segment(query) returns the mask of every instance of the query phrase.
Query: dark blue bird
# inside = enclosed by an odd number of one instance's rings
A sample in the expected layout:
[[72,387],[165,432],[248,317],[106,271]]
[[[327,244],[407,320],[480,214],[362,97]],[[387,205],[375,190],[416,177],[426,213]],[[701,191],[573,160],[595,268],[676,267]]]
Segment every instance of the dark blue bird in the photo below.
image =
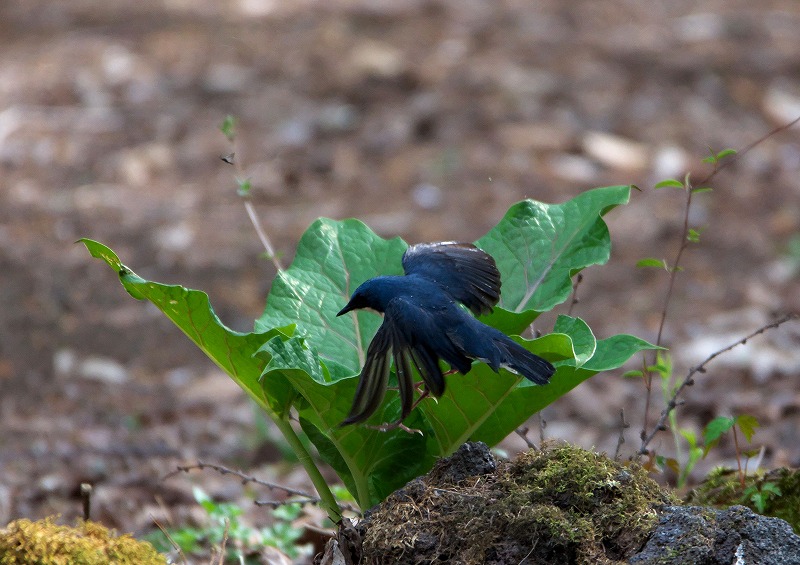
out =
[[381,404],[387,388],[392,360],[395,367],[401,402],[401,422],[414,408],[413,367],[419,372],[425,384],[426,392],[440,398],[445,388],[444,376],[439,366],[440,358],[462,374],[469,373],[474,358],[486,362],[496,373],[502,366],[540,385],[547,384],[555,369],[549,362],[529,352],[501,332],[479,321],[457,303],[463,304],[476,315],[489,313],[499,300],[501,283],[500,274],[492,257],[471,244],[450,242],[413,245],[403,255],[402,264],[406,276],[379,276],[366,281],[356,289],[349,302],[336,316],[358,309],[369,308],[384,314],[383,322],[369,346],[351,410],[342,425],[362,422],[371,416]]

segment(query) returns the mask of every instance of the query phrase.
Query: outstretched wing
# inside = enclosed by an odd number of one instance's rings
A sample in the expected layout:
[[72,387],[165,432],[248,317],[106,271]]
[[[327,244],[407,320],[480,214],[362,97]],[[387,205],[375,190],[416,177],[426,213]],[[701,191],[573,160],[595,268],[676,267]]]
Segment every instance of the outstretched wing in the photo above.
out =
[[471,243],[441,242],[415,245],[407,249],[402,260],[404,270],[407,275],[419,275],[437,283],[456,300],[462,303],[477,315],[489,313],[500,299],[501,278],[494,259]]
[[414,368],[420,374],[429,393],[437,397],[443,395],[445,384],[439,364],[439,355],[426,339],[417,339],[420,333],[428,339],[430,332],[439,331],[432,316],[406,299],[396,298],[387,305],[383,322],[368,348],[365,364],[360,375],[352,407],[342,426],[365,421],[378,409],[386,393],[392,361],[394,362],[401,402],[401,421],[411,412],[414,400]]

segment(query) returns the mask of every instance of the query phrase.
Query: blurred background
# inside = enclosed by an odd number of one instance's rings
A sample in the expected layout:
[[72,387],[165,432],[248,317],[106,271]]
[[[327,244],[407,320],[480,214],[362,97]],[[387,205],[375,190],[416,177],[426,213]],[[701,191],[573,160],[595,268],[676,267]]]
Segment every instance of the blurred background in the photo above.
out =
[[[273,274],[236,190],[234,169],[220,160],[231,148],[218,128],[228,113],[238,117],[237,157],[252,182],[252,203],[286,265],[302,232],[317,216],[361,218],[383,237],[401,236],[409,242],[477,239],[498,221],[511,204],[524,198],[560,203],[591,187],[633,183],[643,189],[607,216],[614,244],[611,262],[585,271],[574,314],[586,319],[599,338],[625,332],[655,341],[669,276],[663,270],[635,268],[641,257],[673,258],[681,241],[684,195],[677,189],[652,190],[657,181],[691,172],[698,181],[712,169],[701,161],[711,149],[742,148],[800,115],[800,4],[794,0],[645,2],[630,0],[373,0],[71,0],[3,0],[0,11],[0,524],[13,518],[79,514],[79,482],[95,483],[94,517],[125,531],[149,529],[152,518],[180,520],[195,509],[190,487],[195,481],[222,500],[247,500],[240,483],[205,473],[160,480],[178,464],[204,458],[300,488],[310,488],[242,392],[153,307],[130,299],[110,270],[73,242],[81,236],[101,240],[142,277],[204,290],[225,324],[246,332],[261,312]],[[684,255],[664,333],[679,377],[695,363],[785,312],[800,310],[800,126],[769,137],[713,179],[714,191],[695,197],[689,220],[702,236]],[[698,431],[715,416],[755,415],[761,424],[752,445],[764,448],[762,466],[800,465],[800,324],[792,323],[757,339],[712,363],[685,397],[678,414],[680,426]],[[644,409],[644,386],[619,374],[601,374],[544,411],[545,435],[613,453],[619,436],[621,408],[629,424],[623,457],[637,450]],[[697,468],[697,478],[715,464],[735,465],[733,444],[726,439]],[[674,455],[673,437],[663,432],[650,447],[665,455]],[[510,454],[525,447],[515,436],[502,445]],[[553,314],[536,322],[543,333],[552,328]],[[651,421],[663,407],[657,384]],[[539,420],[530,433],[538,440]]]

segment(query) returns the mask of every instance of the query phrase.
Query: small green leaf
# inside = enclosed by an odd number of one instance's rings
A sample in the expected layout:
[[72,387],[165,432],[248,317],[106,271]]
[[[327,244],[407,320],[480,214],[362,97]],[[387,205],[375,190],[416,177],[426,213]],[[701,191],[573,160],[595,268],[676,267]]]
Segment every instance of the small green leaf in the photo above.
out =
[[698,187],[700,188],[696,188],[692,189],[692,193],[695,194],[699,194],[713,191],[713,188],[709,187]]
[[252,187],[250,179],[242,179],[237,181],[238,184],[237,193],[240,196],[245,197],[249,196]]
[[687,240],[694,243],[699,243],[700,239],[700,234],[701,233],[694,229],[690,228],[687,235]]
[[659,351],[656,355],[656,363],[648,368],[649,371],[657,373],[661,378],[668,381],[672,375],[673,369],[671,357],[670,355]]
[[728,148],[723,150],[716,154],[716,160],[720,160],[730,155],[733,155],[737,153],[736,149]]
[[665,187],[669,187],[684,188],[684,184],[682,182],[675,179],[667,179],[657,183],[654,187],[656,189],[664,188]]
[[235,138],[235,132],[236,118],[231,115],[226,115],[220,127],[221,132],[223,133],[228,140],[232,142]]
[[717,417],[708,423],[705,428],[703,433],[706,455],[717,443],[722,435],[732,429],[735,424],[734,418],[722,417]]
[[630,370],[632,371],[627,371],[621,376],[624,378],[628,378],[643,377],[643,372],[640,370]]
[[750,415],[745,415],[736,416],[736,424],[742,432],[749,443],[756,430],[760,425],[757,419]]
[[697,437],[694,431],[690,429],[680,429],[680,433],[686,440],[689,445],[693,448],[697,446]]
[[648,267],[652,267],[668,269],[666,261],[662,259],[648,258],[638,260],[635,266],[641,268]]

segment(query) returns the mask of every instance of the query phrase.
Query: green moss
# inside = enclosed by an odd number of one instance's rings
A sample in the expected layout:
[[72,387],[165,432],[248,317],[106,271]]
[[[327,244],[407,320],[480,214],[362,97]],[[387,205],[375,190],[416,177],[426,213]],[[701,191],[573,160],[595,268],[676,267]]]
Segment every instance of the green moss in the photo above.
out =
[[[723,508],[738,504],[746,506],[752,510],[766,516],[778,517],[788,522],[796,533],[800,535],[800,470],[783,468],[746,476],[744,489],[736,471],[722,468],[718,468],[713,470],[699,486],[689,493],[686,502]],[[752,496],[758,493],[766,493],[763,497],[763,505],[761,509]],[[768,484],[773,485],[779,489],[780,495],[766,492],[764,487]]]
[[118,536],[101,525],[90,521],[80,522],[76,527],[60,526],[53,523],[53,517],[34,522],[26,519],[15,520],[0,531],[0,565],[106,565],[111,563],[118,564],[164,565],[167,561],[150,544],[137,540],[129,535]]
[[542,450],[521,454],[515,461],[499,464],[496,474],[470,477],[454,484],[428,478],[414,482],[385,501],[371,516],[362,547],[365,563],[388,563],[409,564],[439,562],[471,564],[537,563],[620,563],[640,549],[657,523],[656,505],[678,503],[673,496],[662,489],[637,465],[623,465],[604,456],[567,445],[548,445]]

